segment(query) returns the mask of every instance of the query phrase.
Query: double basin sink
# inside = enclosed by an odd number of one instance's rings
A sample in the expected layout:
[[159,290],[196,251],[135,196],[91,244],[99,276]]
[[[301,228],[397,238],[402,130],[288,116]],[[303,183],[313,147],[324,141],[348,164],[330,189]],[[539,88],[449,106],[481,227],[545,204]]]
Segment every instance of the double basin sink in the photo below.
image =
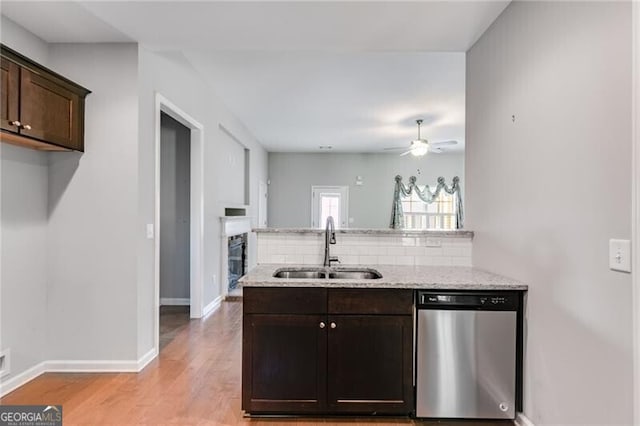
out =
[[369,280],[382,278],[382,275],[376,270],[371,268],[327,267],[299,267],[295,268],[280,268],[272,275],[276,278],[286,278],[290,279],[294,278],[313,279],[362,279]]

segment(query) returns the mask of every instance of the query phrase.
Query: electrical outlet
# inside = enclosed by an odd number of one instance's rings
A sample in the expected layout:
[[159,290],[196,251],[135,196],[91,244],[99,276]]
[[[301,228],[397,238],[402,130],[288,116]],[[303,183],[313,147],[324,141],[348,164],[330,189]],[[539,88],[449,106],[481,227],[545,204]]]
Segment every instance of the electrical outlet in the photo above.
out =
[[609,244],[609,266],[611,270],[626,272],[631,272],[631,244],[630,240],[610,239]]
[[0,352],[0,378],[2,378],[10,374],[10,349],[6,349],[6,350]]
[[426,238],[426,247],[441,247],[442,245],[442,240],[437,238]]

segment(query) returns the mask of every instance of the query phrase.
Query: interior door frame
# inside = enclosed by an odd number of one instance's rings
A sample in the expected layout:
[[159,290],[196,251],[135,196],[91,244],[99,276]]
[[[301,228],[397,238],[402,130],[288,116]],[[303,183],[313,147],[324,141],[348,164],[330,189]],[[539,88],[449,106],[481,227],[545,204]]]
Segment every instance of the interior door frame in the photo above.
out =
[[640,3],[633,1],[632,6],[632,74],[633,78],[632,101],[632,123],[633,128],[632,135],[632,221],[632,256],[633,318],[634,366],[633,382],[634,390],[634,424],[640,424],[640,240],[640,107]]
[[159,319],[160,297],[160,236],[162,231],[160,227],[160,179],[161,139],[161,113],[165,113],[186,127],[190,129],[190,142],[191,146],[190,155],[190,318],[199,318],[203,317],[203,308],[204,264],[203,260],[204,244],[204,204],[203,200],[204,182],[204,126],[161,94],[156,92],[155,97],[155,201],[154,222],[155,226],[154,249],[154,344],[157,354],[159,350]]

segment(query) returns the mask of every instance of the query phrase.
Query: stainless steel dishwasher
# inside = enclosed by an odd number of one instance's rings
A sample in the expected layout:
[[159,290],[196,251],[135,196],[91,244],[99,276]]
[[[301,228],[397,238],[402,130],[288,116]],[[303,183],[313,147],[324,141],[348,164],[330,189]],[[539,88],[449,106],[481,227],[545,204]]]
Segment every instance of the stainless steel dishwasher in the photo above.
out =
[[517,292],[455,292],[417,291],[416,389],[416,417],[439,418],[509,419],[515,418],[519,377],[517,360],[522,348],[518,346],[518,309],[520,305],[520,298]]

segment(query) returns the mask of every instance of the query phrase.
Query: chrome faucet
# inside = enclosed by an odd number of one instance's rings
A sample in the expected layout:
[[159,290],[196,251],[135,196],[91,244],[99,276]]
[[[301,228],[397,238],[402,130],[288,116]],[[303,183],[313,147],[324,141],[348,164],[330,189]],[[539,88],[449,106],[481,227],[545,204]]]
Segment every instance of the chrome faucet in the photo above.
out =
[[330,256],[330,244],[336,244],[335,231],[334,221],[332,216],[328,216],[327,219],[325,229],[325,239],[324,260],[323,265],[326,267],[330,267],[332,262],[339,262],[338,256]]

